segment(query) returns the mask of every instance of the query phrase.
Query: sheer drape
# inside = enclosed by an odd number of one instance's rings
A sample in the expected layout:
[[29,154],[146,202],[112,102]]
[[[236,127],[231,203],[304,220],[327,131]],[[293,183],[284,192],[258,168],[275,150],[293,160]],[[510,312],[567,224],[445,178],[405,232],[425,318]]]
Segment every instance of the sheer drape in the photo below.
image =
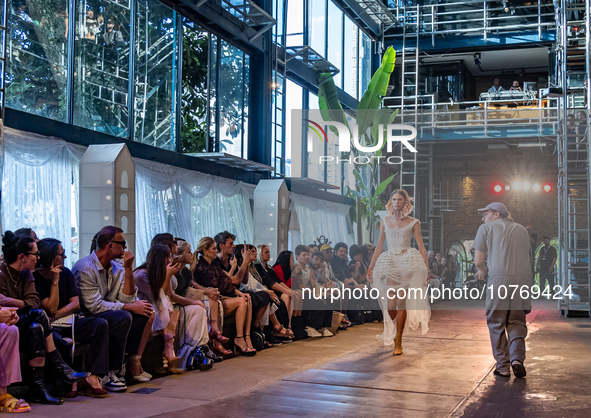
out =
[[348,205],[336,203],[291,193],[291,198],[293,209],[295,209],[299,226],[299,233],[291,233],[291,249],[300,244],[309,245],[322,235],[326,237],[332,242],[333,246],[338,242],[344,242],[349,246],[355,243],[351,222],[348,217],[349,209]]
[[1,142],[2,152],[1,164],[2,192],[1,206],[3,231],[8,230],[14,231],[24,227],[32,228],[40,238],[55,238],[61,241],[68,257],[67,264],[77,260],[77,254],[74,250],[77,245],[75,238],[73,243],[72,226],[77,227],[77,205],[73,203],[73,197],[77,202],[78,182],[78,163],[84,152],[84,147],[77,146],[56,138],[45,137],[4,127],[4,134]]
[[136,166],[136,245],[138,262],[142,262],[146,257],[152,237],[158,233],[169,232],[190,242],[194,249],[199,239],[204,236],[213,236],[219,232],[228,230],[237,236],[237,240],[251,242],[253,238],[253,216],[249,199],[252,198],[254,187],[241,182],[138,159],[134,159]]

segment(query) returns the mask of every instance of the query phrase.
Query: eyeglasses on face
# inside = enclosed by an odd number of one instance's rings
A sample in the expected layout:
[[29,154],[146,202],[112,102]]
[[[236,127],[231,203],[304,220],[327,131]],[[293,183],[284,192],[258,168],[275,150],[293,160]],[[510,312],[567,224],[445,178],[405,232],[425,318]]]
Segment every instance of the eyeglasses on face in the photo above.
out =
[[121,241],[115,241],[113,240],[109,242],[114,243],[115,243],[120,245],[124,247],[126,247],[126,242],[125,240]]
[[25,254],[29,255],[33,255],[37,257],[37,258],[41,257],[39,255],[39,251],[35,252],[28,252]]

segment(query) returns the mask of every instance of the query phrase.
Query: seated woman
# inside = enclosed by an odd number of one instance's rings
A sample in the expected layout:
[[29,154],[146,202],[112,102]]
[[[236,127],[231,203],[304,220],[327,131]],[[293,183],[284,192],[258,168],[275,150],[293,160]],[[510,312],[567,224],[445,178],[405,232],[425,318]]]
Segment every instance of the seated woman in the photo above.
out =
[[268,246],[263,244],[257,247],[257,261],[254,265],[262,280],[262,284],[268,288],[273,290],[277,296],[281,298],[284,303],[288,313],[287,324],[281,321],[281,318],[278,318],[283,325],[290,329],[291,318],[292,314],[291,305],[292,293],[292,289],[280,280],[275,271],[268,263],[270,259],[270,250]]
[[20,334],[20,351],[26,355],[29,365],[32,369],[32,381],[29,386],[29,394],[33,400],[37,400],[43,403],[59,405],[63,403],[62,399],[51,395],[44,381],[44,367],[47,359],[52,367],[57,371],[58,375],[65,384],[71,385],[88,377],[90,373],[80,373],[73,370],[65,363],[55,346],[49,321],[40,306],[40,301],[35,288],[35,282],[31,272],[35,269],[39,256],[37,246],[32,238],[18,238],[10,231],[6,231],[3,237],[2,251],[4,255],[4,261],[0,266],[0,306],[18,308],[17,313],[20,318],[16,324]]
[[[152,327],[152,333],[162,333],[165,343],[163,354],[163,363],[170,373],[182,373],[190,352],[183,358],[176,356],[174,350],[174,341],[180,312],[173,309],[169,295],[171,291],[171,280],[180,268],[180,263],[173,264],[170,248],[165,245],[155,244],[149,251],[146,258],[146,262],[137,268],[134,273],[134,279],[138,287],[138,296],[146,300],[154,306],[155,318]],[[203,310],[200,321],[196,321],[199,333],[196,337],[197,341],[201,340],[207,329],[205,312],[203,308],[197,305],[191,305]],[[206,365],[211,369],[211,364]]]
[[294,260],[293,253],[288,250],[283,250],[278,256],[273,268],[277,276],[283,284],[284,283],[288,288],[292,289],[291,282],[291,271],[294,264]]
[[16,308],[6,308],[0,307],[0,358],[3,369],[0,375],[0,412],[20,413],[31,411],[31,407],[22,399],[17,399],[7,393],[7,387],[13,383],[20,382],[21,380],[20,358],[18,349],[19,345],[19,329],[14,325],[19,319]]
[[[271,290],[264,285],[262,279],[254,265],[254,261],[257,257],[257,248],[250,244],[246,246],[249,256],[247,284],[242,283],[239,289],[243,292],[250,292],[254,310],[254,299],[261,296],[263,314],[258,321],[253,323],[254,327],[259,329],[265,335],[266,347],[274,345],[279,345],[282,343],[274,338],[289,339],[293,336],[278,320],[276,313],[278,312],[287,319],[287,310],[282,300]],[[238,245],[235,249],[236,258],[239,264],[243,262],[241,254],[243,245]],[[269,324],[269,320],[272,324],[272,329],[266,328]],[[269,299],[268,305],[264,305],[267,296]]]
[[[224,356],[230,355],[231,351],[224,348],[223,344],[227,343],[229,339],[223,336],[220,330],[220,318],[223,317],[223,308],[220,300],[220,294],[219,290],[211,287],[206,288],[196,283],[193,279],[193,274],[197,261],[195,256],[192,252],[190,243],[180,238],[176,238],[177,244],[177,255],[180,259],[181,269],[174,277],[172,283],[175,295],[170,297],[176,309],[187,305],[186,301],[194,301],[185,297],[189,287],[202,291],[203,294],[201,302],[207,311],[207,317],[209,324],[209,341],[213,350],[221,356],[218,356],[204,348],[204,352],[207,357],[212,359],[216,362],[222,361]],[[174,279],[175,277],[178,284],[176,289],[174,285]],[[189,264],[190,268],[185,267]]]
[[198,243],[196,252],[200,256],[196,265],[193,275],[195,282],[204,287],[212,287],[219,290],[225,316],[235,314],[235,322],[237,335],[234,341],[235,346],[246,356],[252,356],[256,355],[256,351],[252,346],[250,335],[244,333],[250,331],[252,316],[252,309],[250,296],[239,291],[236,287],[240,284],[241,278],[234,274],[237,263],[236,258],[230,259],[231,272],[227,273],[217,266],[211,264],[217,254],[217,248],[214,239],[210,237],[204,237]]
[[[89,347],[89,353],[87,357],[86,370],[92,374],[79,383],[87,388],[87,395],[95,397],[104,397],[109,393],[102,388],[98,377],[108,373],[108,359],[109,341],[108,324],[106,320],[97,317],[81,318],[74,318],[74,314],[80,311],[80,305],[73,274],[64,264],[66,257],[64,249],[60,241],[52,238],[46,238],[37,243],[40,258],[37,265],[38,270],[33,273],[35,280],[35,285],[42,306],[52,321],[54,343],[64,358],[68,358],[71,348],[64,338],[71,338],[75,335],[75,342]],[[71,392],[65,397],[76,397],[79,384],[74,384]],[[72,323],[75,328],[72,333]]]

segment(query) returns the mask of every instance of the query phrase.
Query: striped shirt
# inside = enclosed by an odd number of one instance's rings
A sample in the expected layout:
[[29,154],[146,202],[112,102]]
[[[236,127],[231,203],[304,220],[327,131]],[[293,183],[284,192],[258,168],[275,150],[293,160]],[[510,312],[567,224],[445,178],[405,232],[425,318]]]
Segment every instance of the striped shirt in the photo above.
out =
[[111,267],[106,271],[94,251],[90,255],[79,260],[74,266],[72,270],[79,293],[81,297],[81,305],[84,310],[94,314],[114,310],[121,310],[126,303],[132,303],[137,301],[137,286],[133,295],[124,295],[123,290],[125,275],[125,270],[123,266],[115,261],[111,261]]

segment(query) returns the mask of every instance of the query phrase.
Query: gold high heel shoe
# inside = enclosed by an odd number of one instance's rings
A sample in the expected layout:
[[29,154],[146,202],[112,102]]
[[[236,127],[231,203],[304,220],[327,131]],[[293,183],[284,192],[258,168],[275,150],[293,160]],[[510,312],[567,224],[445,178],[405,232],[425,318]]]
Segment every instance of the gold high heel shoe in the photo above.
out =
[[181,358],[177,356],[174,351],[174,335],[164,334],[165,348],[163,354],[163,367],[168,370],[169,373],[179,374],[184,372],[180,364]]
[[401,355],[402,353],[402,345],[401,341],[402,339],[402,335],[397,335],[394,340],[395,344],[395,349],[394,347],[393,355]]

